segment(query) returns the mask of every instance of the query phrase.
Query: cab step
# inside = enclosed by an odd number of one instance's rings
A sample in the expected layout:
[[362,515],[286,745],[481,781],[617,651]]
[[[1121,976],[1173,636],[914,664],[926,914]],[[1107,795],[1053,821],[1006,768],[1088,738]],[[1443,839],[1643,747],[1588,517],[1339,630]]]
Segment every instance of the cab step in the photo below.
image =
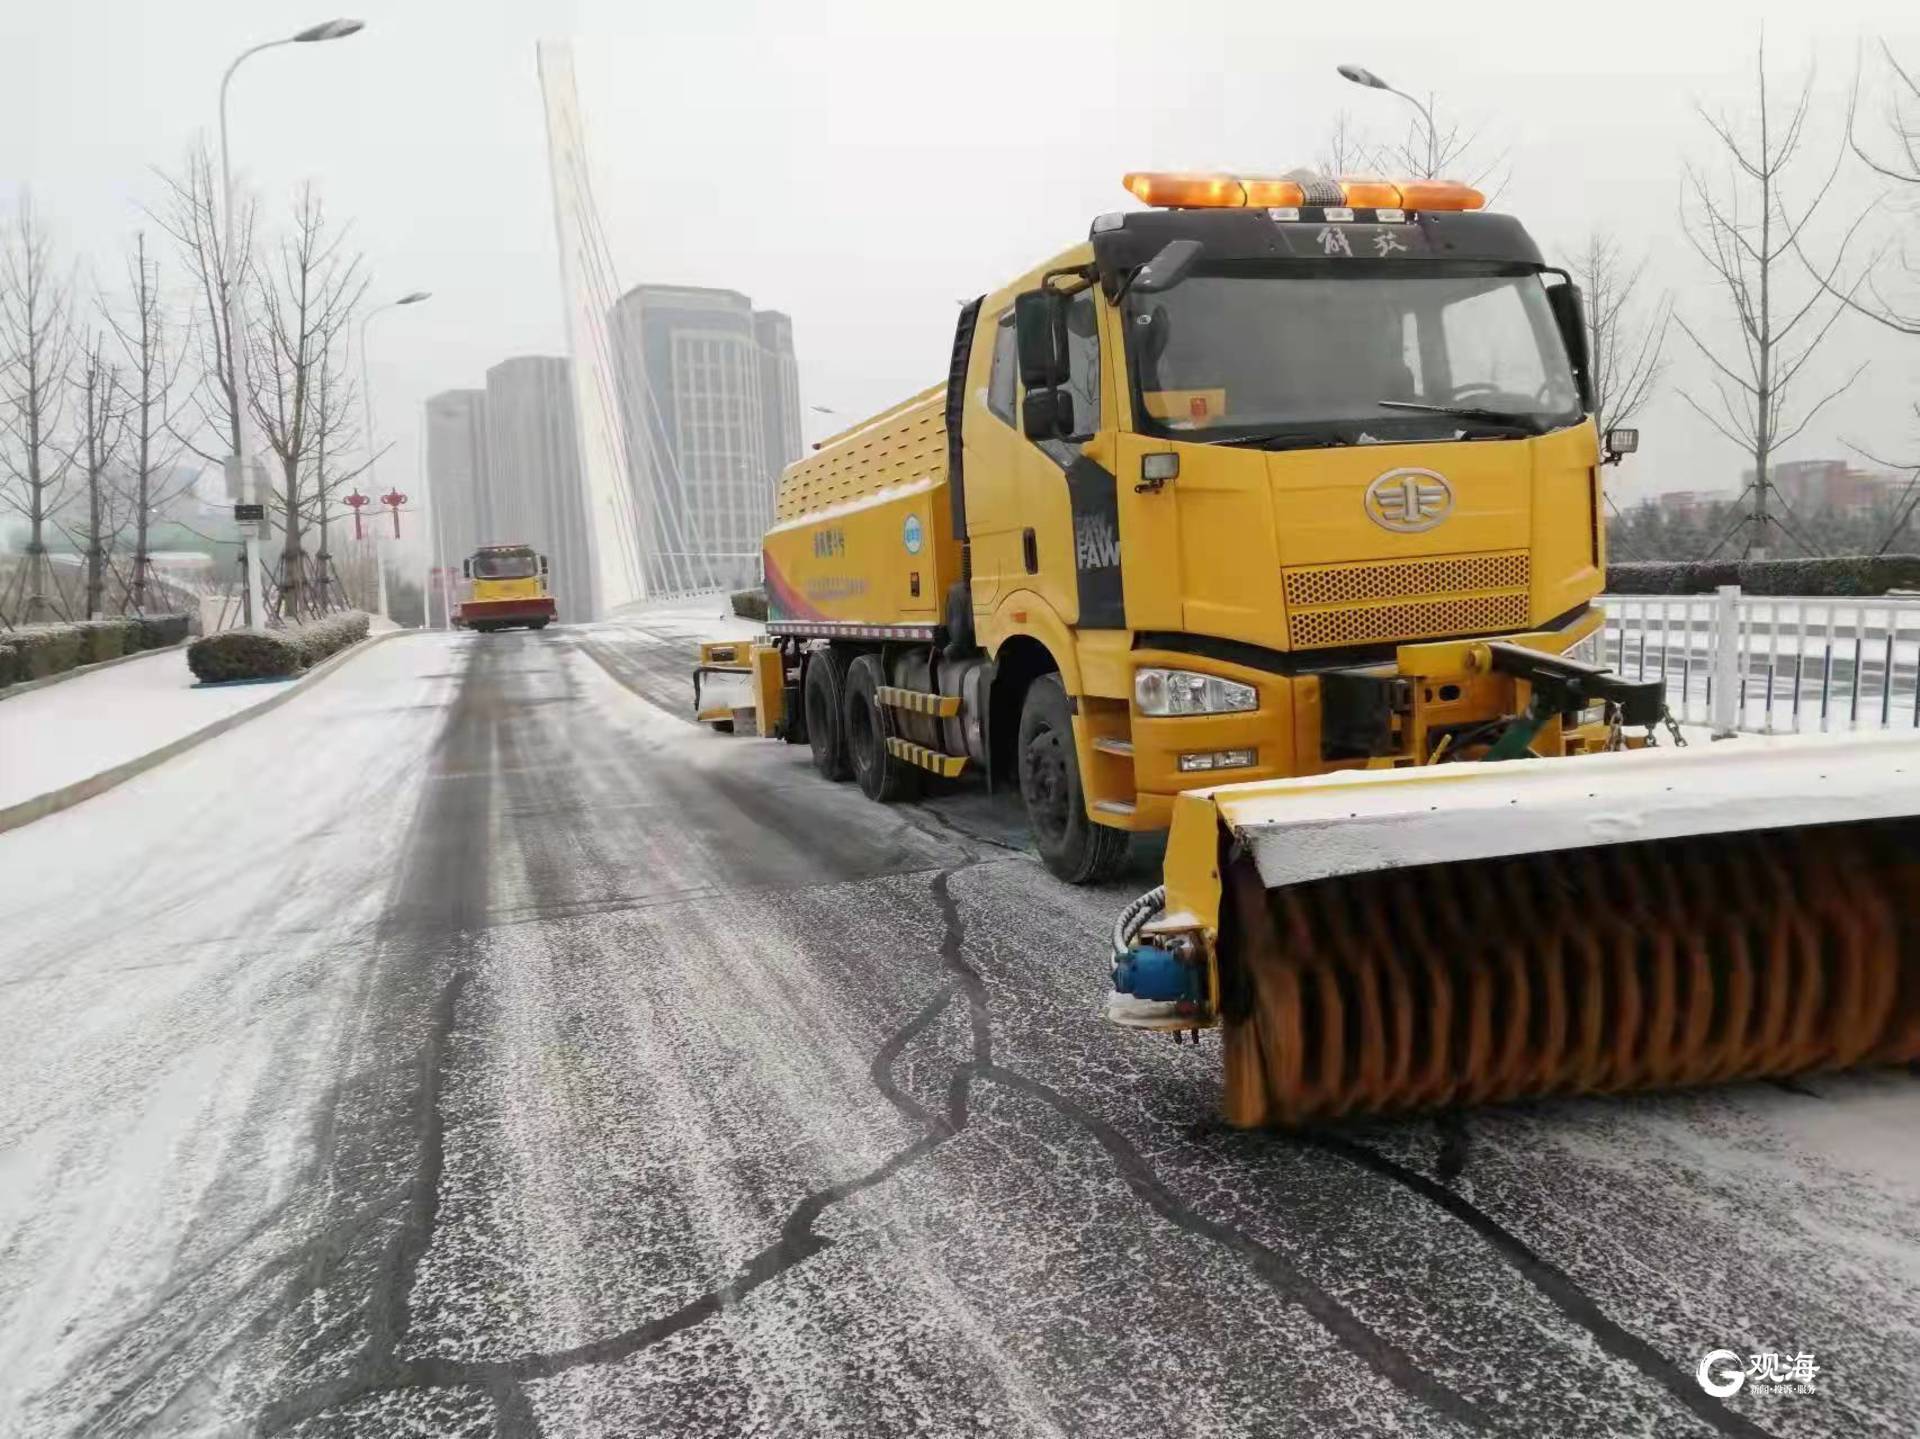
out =
[[[891,735],[886,740],[887,749],[891,755],[915,766],[946,778],[954,778],[963,773],[968,762],[966,757],[950,755]],[[876,692],[884,695],[884,689]]]
[[875,689],[876,700],[882,705],[918,714],[941,718],[953,718],[959,713],[960,697],[909,690],[894,686],[880,686]]
[[1108,799],[1094,801],[1092,808],[1097,811],[1121,817],[1130,817],[1136,813],[1136,806],[1132,803]]
[[1098,736],[1093,739],[1093,748],[1099,752],[1119,757],[1131,758],[1134,752],[1131,740],[1108,736]]

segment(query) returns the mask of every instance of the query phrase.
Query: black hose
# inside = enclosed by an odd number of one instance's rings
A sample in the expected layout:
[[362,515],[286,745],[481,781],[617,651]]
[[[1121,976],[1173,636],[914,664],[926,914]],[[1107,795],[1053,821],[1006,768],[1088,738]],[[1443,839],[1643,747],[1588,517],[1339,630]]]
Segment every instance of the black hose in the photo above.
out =
[[1115,924],[1112,935],[1113,960],[1116,965],[1126,957],[1139,933],[1150,918],[1164,911],[1166,900],[1166,889],[1163,885],[1150,890],[1131,901],[1122,911]]

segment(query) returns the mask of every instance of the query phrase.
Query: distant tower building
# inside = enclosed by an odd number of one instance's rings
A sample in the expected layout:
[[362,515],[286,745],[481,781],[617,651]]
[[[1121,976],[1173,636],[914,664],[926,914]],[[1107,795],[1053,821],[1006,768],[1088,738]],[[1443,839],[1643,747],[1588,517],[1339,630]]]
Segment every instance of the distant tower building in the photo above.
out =
[[755,312],[748,297],[728,289],[652,285],[636,287],[616,302],[609,323],[635,499],[649,538],[648,585],[657,590],[709,583],[739,585],[757,582],[761,540],[771,522],[776,481],[781,467],[800,453],[799,392],[789,319],[778,312]]
[[776,479],[781,470],[804,454],[797,365],[789,316],[777,310],[756,311],[754,317],[756,335],[760,348],[760,378],[763,450]]
[[492,527],[487,484],[486,392],[476,389],[460,389],[438,393],[427,400],[427,466],[435,533],[436,565],[455,568],[477,548]]
[[526,355],[509,359],[488,370],[485,395],[486,439],[480,543],[528,543],[550,558],[550,582],[563,623],[593,619],[592,557],[588,539],[568,359]]

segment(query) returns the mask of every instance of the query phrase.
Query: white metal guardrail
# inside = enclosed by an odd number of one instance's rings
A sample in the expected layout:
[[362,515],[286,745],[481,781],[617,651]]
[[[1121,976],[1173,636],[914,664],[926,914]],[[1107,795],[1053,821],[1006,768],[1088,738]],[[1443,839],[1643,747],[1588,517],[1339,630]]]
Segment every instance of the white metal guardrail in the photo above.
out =
[[1664,678],[1670,711],[1683,722],[1708,724],[1719,734],[1920,727],[1920,597],[1834,598],[1746,597],[1730,585],[1711,595],[1601,597],[1607,614],[1605,659],[1617,672],[1632,678]]

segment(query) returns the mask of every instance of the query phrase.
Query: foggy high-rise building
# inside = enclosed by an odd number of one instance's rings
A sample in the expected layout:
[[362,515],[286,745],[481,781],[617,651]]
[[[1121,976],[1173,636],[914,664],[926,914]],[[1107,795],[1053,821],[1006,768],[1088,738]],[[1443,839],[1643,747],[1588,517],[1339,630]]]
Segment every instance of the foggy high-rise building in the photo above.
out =
[[436,564],[454,569],[481,544],[492,528],[487,486],[486,392],[476,389],[459,389],[438,393],[427,400],[427,466],[436,543]]
[[748,297],[735,291],[697,287],[648,285],[636,287],[616,302],[610,321],[627,456],[638,510],[648,537],[647,583],[653,589],[710,583],[736,585],[757,582],[761,541],[771,521],[778,472],[800,453],[799,393],[790,322],[783,313],[754,310]]
[[503,361],[487,371],[485,397],[486,436],[482,514],[485,524],[478,543],[527,543],[551,559],[549,582],[563,623],[593,618],[592,556],[587,529],[568,359],[526,355]]
[[761,409],[764,451],[775,475],[804,454],[797,363],[793,344],[791,319],[781,311],[763,310],[754,313],[755,332],[760,349]]

